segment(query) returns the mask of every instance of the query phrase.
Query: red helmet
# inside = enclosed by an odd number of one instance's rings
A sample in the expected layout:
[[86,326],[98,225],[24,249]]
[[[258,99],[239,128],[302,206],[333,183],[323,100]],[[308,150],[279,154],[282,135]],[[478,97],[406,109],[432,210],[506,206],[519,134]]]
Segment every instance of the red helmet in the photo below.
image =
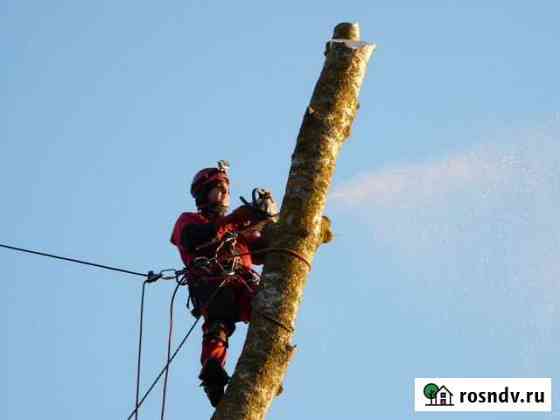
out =
[[217,183],[220,181],[225,182],[228,186],[230,183],[229,178],[227,172],[229,165],[226,161],[218,161],[218,168],[206,168],[199,171],[194,177],[191,184],[190,192],[192,196],[196,199],[199,193],[205,190],[209,186]]

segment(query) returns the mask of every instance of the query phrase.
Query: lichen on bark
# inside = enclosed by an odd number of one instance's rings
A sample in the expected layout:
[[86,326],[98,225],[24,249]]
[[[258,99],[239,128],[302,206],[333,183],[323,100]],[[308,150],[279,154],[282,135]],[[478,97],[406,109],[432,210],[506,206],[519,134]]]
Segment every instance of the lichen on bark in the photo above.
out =
[[[305,112],[292,157],[292,163],[278,222],[265,231],[271,248],[292,250],[311,263],[319,245],[328,242],[332,237],[329,219],[322,217],[339,150],[351,133],[351,126],[358,108],[358,97],[369,59],[375,47],[371,44],[359,41],[359,25],[349,23],[343,23],[336,26],[331,41],[327,42],[325,63],[309,104]],[[270,252],[265,259],[261,287],[253,302],[253,313],[243,349],[230,384],[212,419],[260,420],[264,418],[274,397],[282,390],[282,382],[295,348],[292,341],[297,313],[303,294],[309,267],[304,261],[287,252]]]

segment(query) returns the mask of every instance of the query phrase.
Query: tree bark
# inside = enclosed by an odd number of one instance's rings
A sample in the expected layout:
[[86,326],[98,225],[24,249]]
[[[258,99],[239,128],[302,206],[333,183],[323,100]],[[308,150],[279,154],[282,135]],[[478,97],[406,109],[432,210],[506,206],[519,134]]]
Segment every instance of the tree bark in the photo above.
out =
[[213,420],[234,419],[255,420],[264,418],[274,397],[282,391],[282,382],[295,347],[291,342],[294,332],[294,325],[310,266],[306,262],[311,262],[319,245],[330,240],[330,221],[322,217],[339,150],[351,132],[351,126],[359,106],[358,95],[374,45],[359,41],[359,28],[357,24],[342,23],[336,26],[333,37],[327,44],[325,64],[314,90],[310,104],[306,110],[297,140],[285,193],[278,222],[269,226],[265,233],[270,242],[270,247],[277,251],[267,253],[262,276],[262,285],[253,303],[253,313],[243,350],[226,393],[213,416]]

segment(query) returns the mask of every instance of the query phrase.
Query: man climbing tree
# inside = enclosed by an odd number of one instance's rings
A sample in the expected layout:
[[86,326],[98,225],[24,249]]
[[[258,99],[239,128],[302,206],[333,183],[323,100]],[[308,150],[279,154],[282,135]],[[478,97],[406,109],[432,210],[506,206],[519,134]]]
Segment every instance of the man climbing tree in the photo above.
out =
[[212,406],[216,406],[222,398],[229,377],[225,369],[229,336],[234,332],[236,322],[248,322],[251,317],[251,303],[260,277],[252,268],[252,264],[263,264],[254,252],[264,248],[264,242],[261,236],[261,228],[274,219],[275,207],[270,193],[260,189],[255,189],[252,204],[246,203],[227,216],[230,200],[228,165],[226,161],[220,161],[217,168],[205,168],[198,172],[193,179],[190,190],[198,209],[196,213],[185,212],[180,215],[173,230],[171,242],[178,247],[182,259],[188,271],[187,278],[193,306],[193,315],[204,317],[201,360],[202,368],[199,377]]

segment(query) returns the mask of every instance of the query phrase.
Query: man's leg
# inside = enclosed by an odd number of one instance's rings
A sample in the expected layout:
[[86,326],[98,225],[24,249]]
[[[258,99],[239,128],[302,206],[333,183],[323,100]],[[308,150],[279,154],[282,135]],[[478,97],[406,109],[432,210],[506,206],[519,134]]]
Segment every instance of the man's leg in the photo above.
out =
[[217,320],[207,320],[203,325],[203,341],[201,357],[202,369],[200,373],[199,378],[212,406],[217,406],[224,393],[224,388],[230,378],[224,368],[227,356],[228,338],[233,332],[235,328],[235,324]]

